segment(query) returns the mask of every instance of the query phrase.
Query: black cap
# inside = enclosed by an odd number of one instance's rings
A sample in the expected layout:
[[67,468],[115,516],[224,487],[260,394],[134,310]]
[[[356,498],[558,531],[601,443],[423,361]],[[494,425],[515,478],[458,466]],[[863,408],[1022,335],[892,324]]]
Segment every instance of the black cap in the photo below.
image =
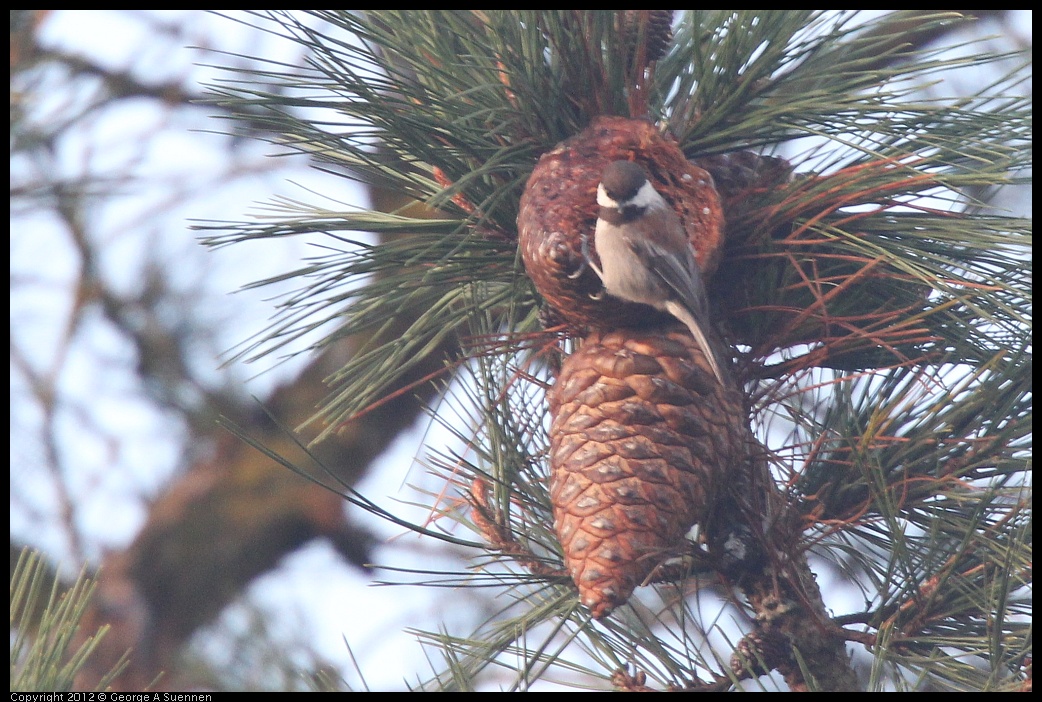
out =
[[612,163],[606,167],[601,180],[605,193],[613,200],[618,203],[624,203],[633,198],[647,180],[646,174],[642,168],[633,162],[621,160]]

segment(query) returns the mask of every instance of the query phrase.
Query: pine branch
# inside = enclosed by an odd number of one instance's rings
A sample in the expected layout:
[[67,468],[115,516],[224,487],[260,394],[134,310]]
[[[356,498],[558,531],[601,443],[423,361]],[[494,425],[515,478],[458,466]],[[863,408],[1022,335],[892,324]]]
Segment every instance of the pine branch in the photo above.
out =
[[[466,408],[466,456],[441,455],[429,462],[447,489],[428,496],[431,514],[446,531],[467,530],[489,544],[474,551],[482,576],[451,575],[436,584],[499,585],[511,603],[471,637],[422,634],[446,658],[445,670],[420,687],[470,689],[491,666],[511,669],[516,690],[554,672],[587,675],[630,688],[720,689],[777,668],[793,689],[853,689],[843,640],[867,643],[891,682],[909,674],[955,689],[994,689],[1022,676],[1030,645],[1021,593],[1028,585],[1025,488],[1030,444],[1030,222],[989,210],[974,193],[1023,182],[1030,163],[1030,100],[1020,94],[1024,62],[968,97],[926,96],[922,89],[953,71],[1011,60],[970,46],[957,56],[923,43],[962,19],[953,13],[888,14],[862,25],[849,13],[707,11],[689,13],[676,23],[674,41],[652,70],[627,58],[624,15],[578,11],[384,11],[368,14],[328,11],[301,19],[275,13],[256,16],[313,51],[304,71],[278,65],[217,86],[215,100],[228,109],[267,114],[280,145],[304,151],[361,179],[405,192],[439,213],[438,220],[331,211],[299,203],[281,203],[273,218],[211,236],[212,245],[313,231],[329,233],[330,250],[284,278],[300,278],[303,288],[282,305],[281,318],[244,353],[266,353],[325,323],[339,327],[330,339],[379,328],[408,308],[422,310],[407,331],[358,357],[333,379],[338,387],[318,418],[332,430],[376,404],[398,378],[451,334],[462,348],[451,369],[472,374],[452,398]],[[719,582],[698,571],[637,597],[603,622],[592,622],[559,572],[562,552],[548,526],[542,395],[561,351],[558,326],[540,332],[539,299],[518,265],[514,227],[519,192],[537,157],[603,114],[660,118],[687,155],[726,173],[752,164],[750,177],[720,178],[729,211],[725,260],[712,284],[716,315],[738,347],[751,418],[770,460],[728,470],[732,480],[753,492],[764,564],[721,586],[730,614],[748,625],[728,658],[705,648],[684,627],[696,622],[706,636],[722,631],[720,620],[702,621],[693,592]],[[805,556],[812,547],[863,584],[868,605],[851,619],[830,620]],[[792,166],[733,151],[785,147]],[[980,673],[940,652],[951,650],[981,660]],[[379,231],[389,238],[377,246],[361,242],[358,231]]]

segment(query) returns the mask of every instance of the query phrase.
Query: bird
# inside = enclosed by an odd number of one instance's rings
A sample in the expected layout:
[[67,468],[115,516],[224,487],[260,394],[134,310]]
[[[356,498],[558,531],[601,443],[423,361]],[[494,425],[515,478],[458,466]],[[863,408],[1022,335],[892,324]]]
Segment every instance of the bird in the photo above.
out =
[[600,278],[606,293],[622,300],[646,304],[668,313],[685,324],[697,343],[717,380],[725,384],[720,362],[706,335],[709,321],[706,289],[694,252],[678,215],[649,181],[643,168],[632,161],[619,160],[611,163],[604,169],[597,191],[598,217],[593,241],[601,263],[599,267],[586,255],[588,264]]

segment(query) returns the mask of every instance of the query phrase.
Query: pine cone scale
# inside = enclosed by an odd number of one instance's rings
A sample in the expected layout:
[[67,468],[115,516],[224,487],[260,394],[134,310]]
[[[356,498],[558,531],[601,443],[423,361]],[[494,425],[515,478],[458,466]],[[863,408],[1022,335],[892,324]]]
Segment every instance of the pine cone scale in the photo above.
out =
[[[681,332],[630,332],[593,333],[579,350],[565,360],[558,382],[551,390],[551,495],[556,529],[563,548],[567,568],[580,591],[580,598],[596,617],[604,617],[627,598],[665,560],[688,549],[685,536],[692,525],[703,520],[710,510],[717,466],[726,465],[736,448],[727,423],[732,417],[713,418],[724,392],[719,385],[705,395],[702,372],[689,360],[697,353],[694,341]],[[602,401],[618,393],[620,379],[633,395],[624,401]],[[598,369],[601,375],[593,381],[589,370]],[[572,371],[583,380],[572,382]]]

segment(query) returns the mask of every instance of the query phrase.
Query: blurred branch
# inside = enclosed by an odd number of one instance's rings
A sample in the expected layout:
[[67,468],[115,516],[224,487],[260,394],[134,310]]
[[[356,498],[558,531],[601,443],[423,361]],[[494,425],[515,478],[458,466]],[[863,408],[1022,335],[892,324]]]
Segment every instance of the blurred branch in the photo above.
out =
[[[193,345],[207,332],[191,315],[200,301],[177,294],[166,262],[156,261],[145,267],[146,278],[129,291],[109,278],[98,259],[109,238],[96,225],[96,208],[110,197],[103,183],[63,184],[56,169],[28,187],[12,188],[12,204],[48,192],[46,202],[57,217],[78,258],[79,269],[57,356],[42,373],[23,347],[16,327],[12,329],[12,361],[29,382],[38,405],[45,410],[44,431],[50,449],[45,462],[64,505],[65,532],[76,555],[93,550],[82,542],[78,513],[86,506],[69,489],[69,478],[79,467],[55,443],[56,412],[62,401],[57,384],[71,349],[81,342],[98,310],[135,350],[137,381],[159,405],[181,417],[188,429],[183,468],[150,506],[144,524],[127,549],[108,554],[101,565],[97,593],[85,617],[88,626],[112,626],[106,641],[79,676],[80,686],[102,679],[128,648],[136,651],[130,664],[112,684],[116,689],[141,690],[163,670],[174,673],[159,685],[177,688],[177,653],[192,634],[213,621],[255,579],[275,567],[283,557],[315,538],[327,538],[349,563],[366,568],[372,537],[347,519],[342,498],[285,470],[215,424],[221,414],[263,443],[291,453],[300,449],[283,428],[303,425],[328,392],[324,381],[358,350],[373,342],[364,335],[338,342],[262,402],[276,421],[260,408],[243,404],[239,387],[202,382],[190,357]],[[62,66],[69,91],[86,81],[100,81],[105,88],[76,114],[64,114],[62,124],[32,125],[29,113],[17,113],[41,138],[18,143],[20,148],[49,160],[55,134],[46,131],[77,123],[103,104],[144,97],[168,110],[188,108],[202,116],[198,96],[176,81],[151,83],[127,69],[106,68],[88,57],[37,45],[36,32],[43,17],[16,26],[12,15],[12,82],[36,88],[35,73],[45,66]],[[358,480],[402,429],[411,426],[435,391],[430,383],[413,387],[412,382],[443,370],[443,359],[452,355],[456,344],[448,337],[442,349],[401,379],[406,392],[345,426],[311,453],[349,486]],[[405,312],[381,334],[393,337],[408,327],[410,313]],[[250,128],[267,131],[271,125],[260,121]]]

